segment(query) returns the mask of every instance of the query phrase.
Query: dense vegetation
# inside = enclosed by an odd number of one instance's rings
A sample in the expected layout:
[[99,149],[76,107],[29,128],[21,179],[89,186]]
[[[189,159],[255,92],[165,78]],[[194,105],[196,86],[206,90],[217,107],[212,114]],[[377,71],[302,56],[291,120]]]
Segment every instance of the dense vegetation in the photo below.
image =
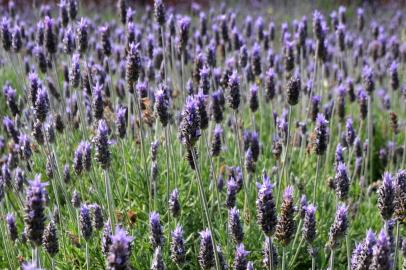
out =
[[109,10],[88,10],[76,0],[61,0],[58,5],[45,5],[36,11],[10,3],[3,11],[0,27],[1,46],[0,73],[0,108],[2,123],[0,130],[0,232],[1,238],[0,269],[229,269],[401,269],[406,269],[406,242],[403,238],[406,209],[406,87],[404,74],[406,61],[405,20],[402,11],[390,6],[374,17],[369,6],[314,10],[300,1],[297,6],[249,6],[220,4],[207,9],[193,3],[189,10],[170,7],[160,0],[151,7],[132,6],[123,0]]

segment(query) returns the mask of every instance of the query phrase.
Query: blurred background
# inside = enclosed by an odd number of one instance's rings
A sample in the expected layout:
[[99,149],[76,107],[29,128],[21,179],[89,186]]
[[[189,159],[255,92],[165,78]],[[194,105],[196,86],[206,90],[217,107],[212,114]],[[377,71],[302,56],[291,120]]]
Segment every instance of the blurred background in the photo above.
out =
[[[230,0],[228,1],[220,1],[230,5],[240,3],[238,4],[250,5],[254,7],[260,4],[291,4],[297,2],[305,2],[309,4],[321,7],[326,7],[342,5],[382,5],[395,4],[404,5],[406,4],[406,0],[240,0]],[[37,7],[44,3],[53,4],[60,2],[56,0],[0,0],[0,5],[7,6],[10,1],[13,1],[18,7],[22,8],[32,6],[34,3]],[[165,1],[168,5],[177,6],[189,6],[196,4],[203,6],[209,6],[220,2],[216,0],[167,0]],[[80,3],[91,6],[106,6],[113,5],[118,1],[112,0],[80,0]],[[128,0],[129,4],[140,5],[152,5],[154,0]]]

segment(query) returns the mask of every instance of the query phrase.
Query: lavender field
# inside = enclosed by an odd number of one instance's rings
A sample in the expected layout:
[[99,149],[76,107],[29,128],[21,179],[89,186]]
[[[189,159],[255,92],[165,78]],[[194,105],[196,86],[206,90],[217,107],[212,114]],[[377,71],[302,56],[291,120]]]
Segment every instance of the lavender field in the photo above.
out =
[[401,4],[340,6],[333,1],[327,5],[316,4],[323,1],[292,1],[288,4],[247,1],[192,3],[173,6],[164,0],[155,0],[150,7],[127,0],[119,0],[112,6],[91,6],[76,0],[59,0],[54,3],[39,5],[9,3],[0,9],[0,252],[0,269],[109,269],[113,270],[148,269],[237,270],[318,269],[379,270],[406,269],[406,13]]

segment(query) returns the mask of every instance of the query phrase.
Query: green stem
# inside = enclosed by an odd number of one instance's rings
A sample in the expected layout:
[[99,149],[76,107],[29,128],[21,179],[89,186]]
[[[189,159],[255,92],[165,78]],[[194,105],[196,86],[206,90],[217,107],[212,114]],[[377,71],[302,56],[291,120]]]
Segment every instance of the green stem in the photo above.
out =
[[215,262],[216,266],[216,270],[220,270],[221,268],[220,262],[217,250],[217,247],[215,239],[215,232],[213,228],[208,209],[207,202],[205,196],[203,183],[199,168],[195,151],[191,145],[190,149],[195,167],[198,182],[200,199],[203,206],[208,226],[210,231],[212,235],[211,240],[212,240],[212,244],[214,248]]
[[317,161],[316,176],[314,181],[313,190],[313,203],[316,203],[317,193],[317,186],[319,179],[317,178],[319,178],[321,162],[321,157],[319,154],[317,157]]
[[398,252],[400,236],[400,223],[397,219],[396,224],[396,233],[395,248],[394,263],[395,269],[397,269],[398,261]]
[[86,269],[89,270],[90,268],[90,262],[89,249],[89,245],[87,240],[86,242],[85,248],[86,250]]
[[282,270],[285,270],[286,268],[286,247],[283,247],[282,262]]
[[334,249],[331,250],[330,261],[330,265],[329,269],[330,268],[329,270],[334,270]]
[[112,195],[110,179],[109,174],[108,168],[104,170],[105,178],[106,194],[106,198],[107,202],[108,210],[110,218],[109,220],[111,228],[114,232],[115,228],[115,224],[114,203]]

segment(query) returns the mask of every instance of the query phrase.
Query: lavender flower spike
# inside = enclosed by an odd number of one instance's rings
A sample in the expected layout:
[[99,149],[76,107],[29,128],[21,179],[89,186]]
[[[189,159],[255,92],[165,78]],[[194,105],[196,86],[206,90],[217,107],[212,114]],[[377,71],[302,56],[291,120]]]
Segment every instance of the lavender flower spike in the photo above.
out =
[[293,193],[294,191],[292,186],[288,186],[285,191],[283,196],[283,200],[281,208],[281,215],[276,227],[276,231],[275,235],[278,240],[283,244],[281,245],[287,246],[290,242],[295,233],[296,225],[294,219],[295,212],[295,208],[293,200]]
[[155,212],[152,212],[150,215],[150,224],[151,234],[150,239],[153,246],[155,248],[159,246],[163,246],[165,240],[163,234],[163,226],[162,226],[160,221],[160,217],[159,213]]
[[129,236],[126,230],[117,226],[115,234],[111,236],[111,244],[109,249],[107,269],[111,270],[124,269],[131,269],[130,265],[130,261],[131,251],[130,247],[134,237]]
[[378,238],[377,242],[373,249],[373,253],[372,262],[369,269],[392,269],[393,264],[391,252],[391,246],[389,238],[385,230],[382,230],[379,235]]
[[6,220],[8,229],[11,240],[14,241],[17,239],[18,239],[18,229],[17,229],[15,216],[13,214],[9,213],[8,215],[7,213]]
[[317,116],[317,120],[316,125],[314,132],[315,134],[313,143],[314,147],[314,151],[315,151],[317,155],[323,155],[327,149],[328,141],[328,122],[323,114],[319,113]]
[[393,179],[392,175],[388,172],[385,172],[383,176],[383,181],[381,186],[378,191],[378,207],[382,216],[384,220],[388,220],[391,218],[394,211],[394,202],[395,188],[393,184]]
[[210,230],[206,229],[206,230],[200,232],[201,243],[200,241],[200,249],[198,257],[200,267],[205,270],[209,269],[215,265],[214,246],[213,248],[212,240],[212,236]]
[[243,226],[241,222],[239,210],[235,207],[233,207],[229,212],[229,223],[228,221],[229,230],[233,239],[236,243],[240,243],[243,241],[244,235]]
[[178,265],[180,265],[184,263],[186,258],[186,251],[184,237],[184,232],[181,226],[177,226],[173,232],[172,233],[172,240],[170,248],[171,254],[171,259]]
[[84,204],[81,206],[80,213],[80,228],[83,236],[86,241],[88,241],[92,235],[93,231],[92,221],[90,208],[88,205]]
[[96,159],[101,165],[103,169],[107,169],[110,165],[111,156],[109,148],[109,143],[108,136],[109,130],[106,121],[103,119],[99,120],[99,121],[96,138],[95,137],[96,153]]
[[350,184],[349,173],[346,165],[342,162],[340,162],[337,167],[336,172],[334,183],[336,194],[339,200],[344,201],[348,196],[349,188]]
[[24,218],[25,224],[25,230],[27,237],[34,245],[38,246],[42,244],[42,239],[45,226],[46,215],[45,214],[45,204],[47,193],[45,187],[49,184],[41,182],[41,175],[36,175],[34,180],[29,182],[30,185],[27,192],[27,196],[25,210],[26,214]]
[[305,215],[303,229],[303,234],[304,238],[308,244],[312,244],[316,237],[316,208],[312,203],[305,208]]
[[181,142],[189,147],[193,146],[201,135],[200,124],[200,117],[198,111],[198,107],[196,102],[192,97],[188,97],[184,108],[182,112],[182,119],[179,127],[179,131],[180,135],[179,135]]
[[336,249],[339,245],[341,239],[345,236],[348,226],[348,207],[344,204],[340,204],[337,208],[335,219],[331,227],[330,226],[329,239],[329,247],[332,249]]
[[258,197],[256,202],[257,208],[257,219],[258,223],[263,231],[267,236],[270,236],[274,233],[277,222],[277,215],[275,203],[274,198],[272,192],[274,186],[270,182],[270,178],[264,174],[263,180],[263,184],[257,184],[258,188]]
[[237,270],[246,270],[248,262],[247,257],[248,256],[250,252],[245,250],[244,244],[240,243],[237,247],[235,255],[234,264],[234,269]]

